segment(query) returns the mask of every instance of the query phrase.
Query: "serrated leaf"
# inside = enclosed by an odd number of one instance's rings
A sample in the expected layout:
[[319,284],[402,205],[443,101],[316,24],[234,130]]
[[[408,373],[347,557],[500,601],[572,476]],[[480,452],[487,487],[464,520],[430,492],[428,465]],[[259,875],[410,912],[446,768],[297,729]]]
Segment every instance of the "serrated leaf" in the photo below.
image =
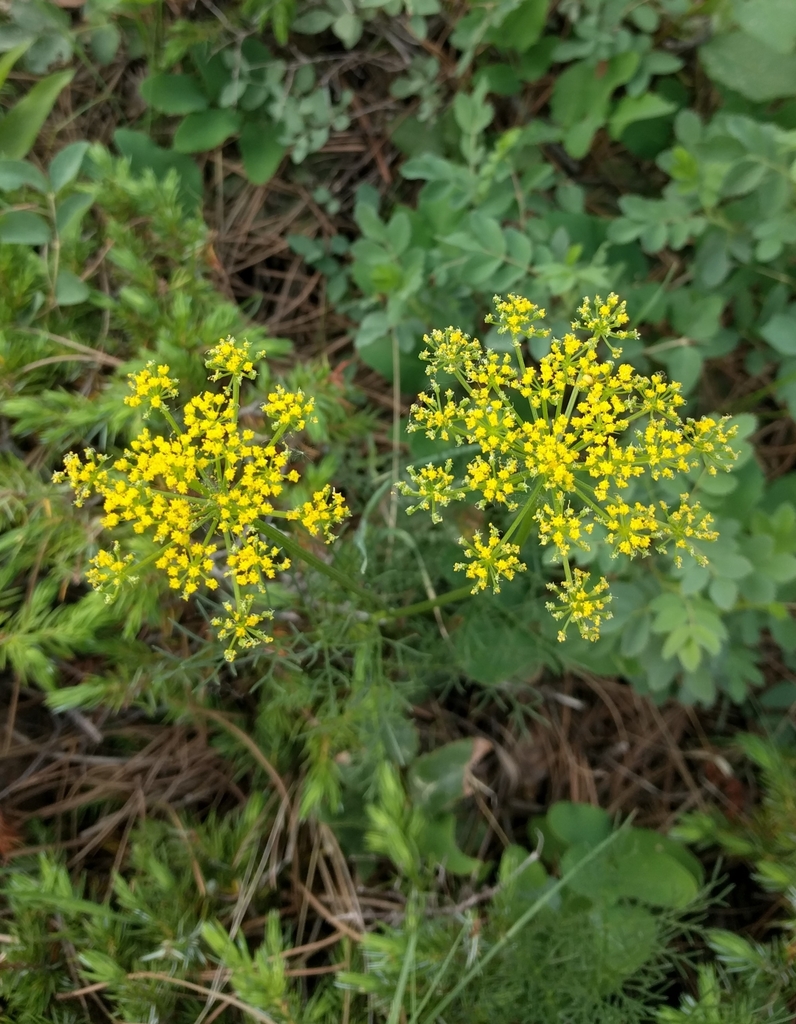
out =
[[709,596],[716,606],[725,611],[731,610],[734,606],[737,600],[738,594],[738,585],[731,579],[720,577],[712,580],[709,586],[708,591]]

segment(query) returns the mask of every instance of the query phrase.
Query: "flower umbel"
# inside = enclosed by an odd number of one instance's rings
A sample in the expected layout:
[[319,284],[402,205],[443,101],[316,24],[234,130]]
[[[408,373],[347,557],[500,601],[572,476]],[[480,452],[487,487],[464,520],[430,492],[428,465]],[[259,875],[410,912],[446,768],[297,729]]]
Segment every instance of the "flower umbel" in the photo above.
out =
[[99,551],[86,578],[112,601],[124,583],[137,580],[136,571],[150,562],[166,576],[169,587],[187,599],[202,587],[215,591],[226,578],[232,599],[225,602],[226,618],[215,620],[231,661],[236,649],[267,642],[269,638],[256,626],[269,614],[252,612],[253,594],[244,592],[247,587],[265,593],[269,581],[291,565],[278,544],[262,539],[267,520],[297,521],[312,535],[331,542],[334,528],[349,515],[343,497],[329,486],[317,490],[309,500],[297,501],[293,494],[301,475],[290,466],[291,450],[280,440],[286,432],[303,429],[313,405],[301,392],[292,393],[277,385],[264,407],[272,429],[261,444],[252,430],[239,423],[241,379],[256,376],[248,345],[228,338],[209,352],[206,363],[213,381],[228,376],[232,380],[221,392],[206,391],[190,399],[176,419],[164,402],[178,392],[167,367],[149,364],[142,372],[130,375],[131,394],[127,403],[161,410],[172,431],[164,435],[145,427],[116,460],[87,448],[82,456],[70,452],[53,480],[70,482],[79,506],[95,493],[103,502],[102,527],[113,530],[128,523],[134,533],[151,538],[155,551],[136,566],[134,554],[124,553],[118,540],[110,551]]
[[[685,493],[675,510],[664,501],[643,503],[633,494],[636,481],[674,479],[701,466],[710,474],[730,469],[736,457],[730,443],[735,431],[726,418],[682,419],[679,410],[684,403],[680,385],[657,372],[648,377],[621,361],[618,341],[634,337],[624,303],[615,294],[583,300],[570,334],[551,340],[549,353],[536,365],[525,363],[521,340],[549,333],[538,324],[545,313],[527,299],[514,295],[495,299],[496,314],[486,319],[511,336],[515,357],[485,350],[479,341],[453,327],[433,331],[424,339],[431,385],[412,408],[409,430],[423,430],[428,437],[476,448],[457,481],[451,463],[410,469],[401,490],[417,500],[407,510],[427,509],[435,522],[441,519],[439,508],[472,494],[478,507],[501,506],[515,516],[502,537],[493,526],[486,541],[477,533],[466,549],[471,562],[455,566],[475,582],[474,593],[522,571],[514,532],[535,523],[540,544],[550,546],[564,570],[564,582],[552,586],[559,600],[549,606],[562,625],[558,637],[563,640],[570,622],[589,640],[597,639],[610,599],[605,578],[592,585],[587,574],[569,564],[575,549],[587,550],[596,525],[603,527],[614,558],[650,555],[672,547],[675,564],[685,552],[701,562],[706,559],[699,544],[715,539],[711,517]],[[443,391],[436,376],[443,372],[455,380]],[[604,343],[611,358],[603,358],[599,350]]]
[[461,537],[459,542],[464,548],[470,563],[456,563],[453,568],[457,571],[464,571],[467,578],[475,581],[471,592],[475,594],[490,585],[495,593],[500,593],[500,579],[504,578],[510,581],[514,578],[515,573],[525,571],[526,565],[517,558],[519,547],[502,539],[499,532],[494,525],[490,524],[489,539],[483,540],[480,532],[475,532],[471,544]]

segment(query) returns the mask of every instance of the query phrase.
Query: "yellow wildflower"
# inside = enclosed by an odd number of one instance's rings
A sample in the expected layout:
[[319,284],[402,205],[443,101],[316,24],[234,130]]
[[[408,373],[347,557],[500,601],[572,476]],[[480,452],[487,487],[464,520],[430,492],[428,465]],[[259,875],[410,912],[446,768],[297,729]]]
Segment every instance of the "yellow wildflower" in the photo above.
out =
[[455,571],[464,571],[467,578],[475,581],[471,592],[475,594],[490,585],[494,593],[499,593],[501,577],[511,581],[516,573],[525,571],[526,565],[517,558],[519,547],[502,539],[498,530],[491,523],[489,538],[484,541],[480,532],[475,532],[471,544],[461,537],[459,543],[464,547],[466,556],[472,561],[468,563],[456,563],[454,567]]
[[[291,451],[280,439],[289,430],[302,429],[313,405],[300,391],[294,394],[277,385],[264,407],[272,425],[272,437],[264,444],[256,443],[254,431],[239,424],[239,388],[242,378],[256,376],[248,347],[229,338],[210,351],[207,361],[212,381],[228,375],[233,382],[220,392],[205,391],[189,400],[182,410],[182,428],[162,402],[178,393],[167,366],[148,365],[142,372],[130,375],[131,404],[163,409],[172,430],[165,436],[144,428],[114,462],[88,448],[82,456],[70,452],[53,480],[70,482],[78,506],[94,493],[103,500],[102,526],[109,530],[128,524],[134,533],[149,536],[158,548],[150,559],[165,576],[170,587],[187,599],[202,587],[215,591],[226,576],[234,592],[218,637],[234,641],[228,651],[254,640],[265,643],[264,634],[254,628],[264,616],[252,621],[251,598],[240,591],[243,586],[265,591],[268,582],[291,565],[277,544],[267,544],[260,535],[269,518],[299,521],[310,533],[331,542],[333,528],[349,515],[343,497],[328,486],[316,491],[312,499],[291,508],[290,489],[301,480],[297,470],[290,467]],[[113,600],[124,581],[134,581],[135,556],[121,553],[118,541],[111,552],[101,550],[93,561],[87,580]]]
[[[451,387],[443,393],[435,380],[411,409],[409,430],[424,430],[428,437],[476,447],[457,482],[450,462],[443,470],[432,464],[410,472],[412,483],[402,485],[403,492],[419,499],[408,511],[426,507],[437,521],[440,508],[454,497],[475,496],[478,507],[500,506],[537,526],[539,543],[554,547],[556,559],[564,563],[565,581],[556,592],[563,605],[555,614],[565,620],[559,635],[574,621],[585,635],[595,639],[609,599],[603,579],[590,591],[587,578],[568,564],[573,547],[588,548],[588,538],[597,524],[603,527],[614,555],[643,556],[672,544],[676,562],[684,551],[701,561],[705,558],[696,544],[714,539],[710,518],[687,497],[678,509],[632,501],[632,484],[640,478],[669,479],[702,465],[711,473],[730,468],[736,456],[729,443],[735,431],[724,418],[682,419],[678,410],[684,403],[680,385],[657,373],[645,378],[626,363],[615,363],[622,351],[614,342],[637,336],[625,327],[629,320],[624,302],[614,295],[583,300],[570,334],[551,340],[549,353],[535,365],[525,365],[519,338],[546,333],[538,324],[544,312],[522,297],[495,298],[496,314],[487,319],[513,338],[516,359],[485,350],[478,341],[452,327],[427,335],[429,372],[446,371],[454,376],[461,390],[459,398]],[[518,548],[499,539],[497,530],[484,542],[478,535],[467,549],[472,561],[465,570],[478,591],[510,574],[497,566],[500,556],[511,573],[519,570]],[[602,359],[600,349],[604,342],[612,358]]]

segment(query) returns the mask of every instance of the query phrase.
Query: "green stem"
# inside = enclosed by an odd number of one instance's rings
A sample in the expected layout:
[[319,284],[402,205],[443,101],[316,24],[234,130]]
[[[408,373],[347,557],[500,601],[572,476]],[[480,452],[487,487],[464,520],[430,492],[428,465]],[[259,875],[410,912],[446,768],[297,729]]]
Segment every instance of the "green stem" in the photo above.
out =
[[351,581],[349,577],[302,547],[296,540],[270,524],[259,520],[254,524],[255,528],[286,551],[294,558],[300,559],[308,565],[346,589],[361,596],[371,605],[378,599],[374,595]]
[[421,614],[446,604],[463,600],[472,593],[472,585],[468,584],[435,598],[423,601],[403,607],[390,609],[381,614],[379,618],[380,622]]

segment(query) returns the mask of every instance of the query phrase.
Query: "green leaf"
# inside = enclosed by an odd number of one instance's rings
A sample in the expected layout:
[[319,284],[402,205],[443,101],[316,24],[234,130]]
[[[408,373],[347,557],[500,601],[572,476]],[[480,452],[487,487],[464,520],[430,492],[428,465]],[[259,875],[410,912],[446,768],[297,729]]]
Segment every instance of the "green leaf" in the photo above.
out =
[[0,191],[13,191],[25,186],[31,187],[42,193],[48,193],[50,185],[45,175],[33,165],[26,161],[16,160],[0,160]]
[[361,37],[363,30],[363,24],[361,19],[354,14],[349,12],[345,12],[335,19],[331,26],[333,32],[343,43],[347,50],[354,47]]
[[117,129],[114,133],[114,141],[119,150],[130,162],[133,173],[139,175],[147,168],[151,168],[157,178],[164,178],[170,169],[176,170],[182,181],[182,192],[183,204],[187,207],[195,207],[202,197],[202,180],[198,167],[188,156],[157,146],[147,134],[126,129]]
[[636,97],[626,95],[618,103],[609,121],[609,133],[613,139],[619,139],[627,127],[634,123],[664,116],[677,109],[676,104],[652,92],[648,92]]
[[56,207],[56,230],[60,236],[65,235],[72,227],[77,225],[84,214],[92,205],[94,201],[94,195],[90,193],[78,193],[69,196]]
[[718,35],[700,48],[699,55],[709,77],[758,103],[796,95],[796,55],[779,53],[756,38],[741,31]]
[[760,334],[774,349],[784,355],[796,355],[796,316],[792,313],[777,313],[768,320],[760,329]]
[[[630,829],[618,837],[605,853],[584,867],[570,883],[573,890],[595,901],[610,905],[620,899],[627,898],[655,907],[683,909],[698,895],[700,882],[690,861],[685,863],[679,852],[671,849],[672,840],[646,829]],[[567,851],[560,862],[563,874],[570,870],[594,848],[581,842]]]
[[645,649],[649,640],[651,628],[651,620],[649,615],[645,613],[632,615],[622,631],[620,649],[623,656],[631,658],[638,657]]
[[416,843],[422,856],[443,867],[452,874],[468,875],[482,867],[481,862],[464,854],[457,845],[455,837],[455,817],[451,814],[435,821],[424,821]]
[[78,141],[63,148],[51,161],[49,167],[49,173],[53,191],[57,193],[68,184],[74,180],[80,171],[86,151],[89,147],[89,143],[84,141]]
[[229,109],[213,109],[200,113],[189,114],[179,126],[174,136],[173,143],[175,151],[186,154],[211,150],[221,146],[228,138],[239,130],[241,119],[237,112]]
[[0,88],[5,82],[8,75],[17,61],[29,48],[33,40],[25,41],[6,52],[0,59]]
[[721,577],[712,580],[708,589],[709,596],[716,606],[725,611],[731,611],[737,600],[739,590],[738,586],[733,580]]
[[55,296],[57,303],[61,306],[75,305],[86,300],[90,293],[89,287],[74,273],[63,268],[58,274],[55,287]]
[[0,155],[13,159],[22,159],[32,147],[44,122],[50,113],[60,93],[71,81],[75,74],[74,70],[69,69],[48,76],[35,84],[30,90],[6,115],[0,122]]
[[541,663],[541,653],[537,642],[531,633],[510,621],[487,599],[470,603],[461,626],[452,635],[454,649],[462,668],[471,679],[486,685],[504,682],[516,673],[522,671],[527,679]]
[[48,243],[51,239],[51,228],[42,216],[28,211],[11,211],[0,216],[0,241],[8,243],[24,244],[37,246]]
[[293,21],[291,26],[292,30],[301,34],[317,34],[324,31],[330,27],[335,19],[335,15],[328,10],[320,9],[316,9],[301,15]]
[[602,808],[584,803],[575,803],[567,801],[561,801],[554,804],[550,809],[547,816],[548,823],[559,839],[570,845],[581,843],[591,847],[596,846],[611,833],[611,821],[607,812]]
[[161,113],[173,115],[182,115],[204,111],[208,106],[208,100],[198,80],[190,75],[160,73],[146,78],[141,82],[140,89],[141,95],[152,108]]
[[100,65],[107,65],[114,59],[121,43],[121,33],[116,24],[108,23],[93,30],[90,37],[90,46],[93,56]]
[[466,776],[469,769],[486,751],[482,741],[477,742],[471,738],[448,743],[429,753],[416,758],[409,769],[408,776],[409,789],[413,799],[427,815],[434,816],[450,809],[452,805],[466,795]]
[[239,140],[239,145],[247,178],[255,185],[262,185],[272,178],[277,171],[287,151],[285,147],[278,141],[278,132],[272,122],[248,121],[243,126]]
[[786,54],[792,52],[796,43],[796,5],[790,0],[734,0],[732,8],[736,22],[745,32],[779,53]]
[[486,37],[487,41],[499,48],[512,50],[518,53],[523,53],[539,40],[546,22],[549,4],[549,0],[524,0],[517,9],[510,12],[497,27],[490,30]]
[[594,922],[602,926],[605,945],[606,966],[610,965],[610,975],[622,978],[629,977],[645,964],[659,944],[657,923],[654,916],[645,908],[637,906],[620,905],[607,907],[594,915]]

